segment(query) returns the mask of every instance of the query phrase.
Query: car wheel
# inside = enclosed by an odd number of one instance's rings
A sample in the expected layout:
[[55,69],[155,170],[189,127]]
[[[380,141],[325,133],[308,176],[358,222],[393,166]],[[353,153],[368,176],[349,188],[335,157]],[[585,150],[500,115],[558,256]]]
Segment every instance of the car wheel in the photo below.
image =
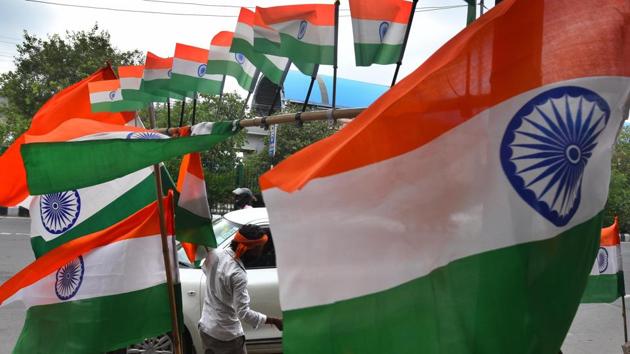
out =
[[[173,343],[170,334],[165,334],[156,337],[145,339],[143,342],[129,346],[127,349],[121,349],[107,354],[170,354],[174,353]],[[184,354],[193,354],[195,353],[190,335],[186,329],[183,336],[182,350]]]

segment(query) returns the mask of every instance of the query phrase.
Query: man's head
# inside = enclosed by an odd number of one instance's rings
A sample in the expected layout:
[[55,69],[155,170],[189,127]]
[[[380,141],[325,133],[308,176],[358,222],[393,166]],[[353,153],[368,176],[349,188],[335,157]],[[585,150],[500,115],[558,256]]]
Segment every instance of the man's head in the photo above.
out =
[[268,237],[262,228],[256,225],[248,224],[241,227],[236,234],[232,242],[231,246],[235,253],[235,258],[240,258],[244,256],[254,259],[258,258],[262,253],[264,246],[268,242]]
[[253,201],[257,201],[250,189],[248,188],[239,187],[232,191],[232,193],[235,197],[235,205],[237,209],[241,209],[248,205],[251,205]]

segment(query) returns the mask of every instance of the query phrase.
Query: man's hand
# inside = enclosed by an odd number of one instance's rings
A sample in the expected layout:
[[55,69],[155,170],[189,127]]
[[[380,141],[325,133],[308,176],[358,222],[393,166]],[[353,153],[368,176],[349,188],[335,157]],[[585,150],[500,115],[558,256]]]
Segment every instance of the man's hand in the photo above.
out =
[[275,318],[271,317],[267,317],[266,324],[271,324],[278,328],[278,330],[282,331],[283,329],[283,323],[282,319]]

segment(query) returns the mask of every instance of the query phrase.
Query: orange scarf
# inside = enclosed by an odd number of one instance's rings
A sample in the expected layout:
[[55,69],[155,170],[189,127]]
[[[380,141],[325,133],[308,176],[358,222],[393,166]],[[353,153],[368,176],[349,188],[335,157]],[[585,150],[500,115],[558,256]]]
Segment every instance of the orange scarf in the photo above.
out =
[[268,236],[266,235],[258,239],[254,240],[250,240],[245,237],[239,232],[237,232],[233,240],[238,243],[238,246],[235,253],[235,259],[240,259],[241,256],[249,250],[256,247],[260,245],[265,245],[268,240]]

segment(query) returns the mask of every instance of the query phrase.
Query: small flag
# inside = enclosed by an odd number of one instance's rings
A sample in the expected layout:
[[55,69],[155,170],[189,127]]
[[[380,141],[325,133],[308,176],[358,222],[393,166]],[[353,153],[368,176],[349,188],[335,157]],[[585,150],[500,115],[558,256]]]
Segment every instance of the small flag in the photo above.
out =
[[192,97],[193,92],[188,92],[176,91],[170,88],[170,79],[172,74],[173,58],[162,58],[150,52],[147,52],[144,67],[143,76],[141,84],[141,90],[145,92],[159,96],[165,96],[180,100],[188,96]]
[[600,245],[597,254],[582,300],[583,303],[597,303],[604,302],[609,303],[614,301],[625,294],[624,278],[622,266],[622,259],[619,230],[618,225],[618,219],[616,216],[613,225],[602,229],[601,234]]
[[123,100],[122,92],[119,80],[105,80],[103,81],[93,82],[88,84],[90,101],[93,112],[112,112],[135,111],[144,108],[143,102]]
[[208,57],[208,50],[178,43],[177,42],[175,50],[175,55],[173,59],[172,74],[169,85],[169,87],[178,91],[191,92],[197,92],[212,95],[219,95],[221,91],[223,77],[220,75],[213,75],[207,71]]
[[294,62],[301,63],[324,64],[332,65],[334,61],[334,49],[335,5],[307,4],[301,5],[280,6],[267,8],[256,7],[254,29],[254,49],[258,52],[287,57]]
[[246,8],[241,8],[230,50],[233,53],[241,53],[250,61],[262,72],[264,76],[277,85],[280,85],[284,70],[288,60],[287,58],[259,53],[254,50],[254,32],[253,28],[254,24],[254,12]]
[[22,147],[22,155],[25,165],[29,190],[31,194],[46,194],[82,188],[106,182],[171,158],[193,152],[204,151],[234,135],[239,127],[231,122],[199,123],[191,128],[191,136],[170,139],[166,136],[152,131],[133,127],[124,127],[85,122],[80,119],[73,119],[61,125],[51,133],[39,136],[26,136],[26,142]]
[[[184,156],[180,168],[177,184],[177,188],[179,192],[178,208],[176,211],[176,220],[177,240],[195,245],[202,245],[210,247],[215,247],[217,246],[212,226],[212,219],[209,207],[206,189],[206,185],[200,155],[199,153],[192,153]],[[192,258],[189,257],[191,263],[195,263],[195,256],[196,252],[192,252]]]
[[120,84],[122,92],[122,96],[124,100],[141,102],[145,103],[158,102],[166,102],[168,96],[160,96],[154,95],[141,91],[141,86],[144,69],[144,65],[134,65],[130,66],[119,66],[118,69]]
[[228,75],[234,77],[242,88],[249,91],[252,83],[256,68],[242,52],[231,53],[230,48],[232,44],[233,33],[228,31],[221,31],[213,37],[210,47],[209,56],[207,60],[208,72],[213,74]]
[[[157,202],[154,202],[124,220],[108,228],[69,242],[39,258],[0,286],[0,307],[16,301],[26,304],[27,310],[24,326],[13,351],[14,354],[39,353],[60,353],[75,354],[108,352],[170,331],[171,326],[165,270],[161,246]],[[173,236],[172,194],[165,198],[167,234],[169,238]]]
[[412,353],[557,354],[578,308],[599,242],[602,218],[608,192],[612,147],[630,108],[630,40],[630,3],[626,0],[595,0],[584,2],[565,0],[506,0],[454,37],[412,73],[395,85],[342,130],[290,156],[259,178],[276,247],[280,302],[284,319],[283,346],[284,353]]
[[411,2],[404,0],[382,0],[374,2],[369,2],[358,0],[350,0],[350,10],[352,21],[354,39],[355,59],[357,66],[369,66],[373,64],[395,64],[399,60],[412,6]]

